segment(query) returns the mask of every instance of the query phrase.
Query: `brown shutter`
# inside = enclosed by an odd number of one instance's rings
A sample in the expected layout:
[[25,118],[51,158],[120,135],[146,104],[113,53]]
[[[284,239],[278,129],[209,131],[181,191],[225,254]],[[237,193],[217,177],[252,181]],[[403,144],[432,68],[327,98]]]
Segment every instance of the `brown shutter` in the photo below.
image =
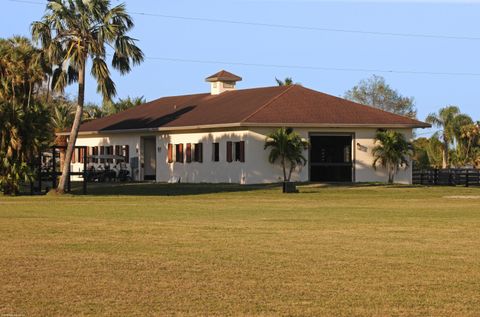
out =
[[91,147],[87,147],[87,163],[91,163],[91,159],[89,162],[88,157],[89,157],[93,154],[92,153],[93,148]]
[[85,149],[83,148],[79,148],[79,163],[84,163],[84,153]]
[[198,146],[198,162],[203,162],[203,143],[199,143],[195,146]]
[[71,163],[76,163],[76,153],[77,149],[75,147],[72,153]]
[[245,162],[245,141],[240,141],[240,162]]
[[226,154],[227,158],[227,162],[232,162],[232,143],[231,141],[227,141]]
[[[186,148],[186,162],[189,163],[192,161],[192,152],[191,148],[192,144],[191,143],[187,143]],[[196,146],[195,149],[196,151]]]
[[173,146],[170,142],[168,145],[168,163],[172,163],[173,161]]
[[184,159],[183,148],[183,144],[179,144],[179,153],[177,153],[178,157],[177,163],[178,162],[179,162],[183,163]]

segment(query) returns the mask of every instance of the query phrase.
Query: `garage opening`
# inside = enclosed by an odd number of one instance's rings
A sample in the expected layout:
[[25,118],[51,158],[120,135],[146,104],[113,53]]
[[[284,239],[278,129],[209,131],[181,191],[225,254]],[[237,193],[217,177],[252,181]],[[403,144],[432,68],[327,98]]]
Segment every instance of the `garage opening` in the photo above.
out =
[[310,135],[310,181],[317,182],[352,182],[353,178],[352,139],[352,135]]

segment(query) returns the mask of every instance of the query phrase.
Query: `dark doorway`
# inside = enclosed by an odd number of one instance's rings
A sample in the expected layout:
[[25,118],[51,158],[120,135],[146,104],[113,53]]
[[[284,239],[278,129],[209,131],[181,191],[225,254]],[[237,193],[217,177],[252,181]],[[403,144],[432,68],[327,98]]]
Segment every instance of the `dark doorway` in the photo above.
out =
[[144,180],[148,181],[152,180],[156,180],[156,141],[155,137],[142,137],[143,143],[143,176]]
[[319,182],[352,182],[353,167],[352,160],[352,135],[314,135],[310,137],[310,181]]

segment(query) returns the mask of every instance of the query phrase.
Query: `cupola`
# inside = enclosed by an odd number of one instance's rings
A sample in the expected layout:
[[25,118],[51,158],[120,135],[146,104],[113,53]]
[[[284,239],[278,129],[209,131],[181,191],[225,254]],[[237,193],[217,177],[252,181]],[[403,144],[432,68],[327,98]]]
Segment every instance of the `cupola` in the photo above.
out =
[[216,95],[220,94],[226,91],[230,91],[235,90],[236,82],[242,80],[242,78],[227,71],[221,69],[221,71],[206,78],[206,81],[211,83],[211,94]]

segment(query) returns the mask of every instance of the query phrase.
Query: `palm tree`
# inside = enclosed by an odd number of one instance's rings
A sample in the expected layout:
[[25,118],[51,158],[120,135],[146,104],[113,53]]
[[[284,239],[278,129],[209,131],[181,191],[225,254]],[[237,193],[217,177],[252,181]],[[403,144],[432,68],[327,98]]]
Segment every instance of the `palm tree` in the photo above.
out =
[[146,102],[145,98],[143,96],[139,97],[133,97],[128,96],[128,97],[124,99],[120,98],[117,102],[110,102],[106,104],[103,105],[104,111],[105,111],[107,115],[115,114],[129,109],[137,106]]
[[107,115],[107,113],[99,106],[93,103],[87,103],[84,107],[84,113],[83,120],[87,121],[88,120],[92,120],[96,119],[101,118]]
[[283,80],[279,80],[281,79],[275,78],[275,79],[279,87],[280,86],[289,86],[294,84],[293,81],[294,80],[290,77],[287,77]]
[[306,159],[303,155],[303,151],[307,149],[309,144],[290,128],[280,128],[270,134],[269,134],[265,142],[264,149],[271,148],[269,156],[269,162],[273,164],[279,161],[283,170],[284,182],[289,182],[291,178],[291,174],[295,170],[297,166],[306,164]]
[[115,85],[110,76],[110,72],[107,63],[107,45],[113,50],[112,67],[120,71],[122,75],[131,71],[131,65],[140,64],[143,60],[143,53],[135,44],[136,40],[126,35],[135,26],[123,3],[111,8],[109,0],[92,0],[88,1],[76,0],[50,0],[47,5],[47,11],[42,20],[32,23],[32,36],[34,40],[40,43],[52,62],[58,65],[52,76],[52,84],[56,91],[62,91],[69,83],[78,82],[78,96],[76,114],[71,130],[63,168],[57,191],[63,194],[65,187],[69,168],[83,113],[87,61],[91,60],[91,73],[97,82],[97,91],[102,94],[104,101],[109,101],[116,93]]
[[447,169],[450,165],[449,158],[449,149],[450,145],[454,143],[455,139],[461,135],[461,126],[467,123],[472,123],[471,118],[461,113],[459,108],[455,106],[447,106],[439,110],[438,114],[432,113],[427,116],[426,121],[427,122],[432,124],[443,129],[442,136],[443,145],[442,154],[442,167]]
[[44,57],[41,51],[37,49],[25,37],[16,37],[6,40],[0,39],[0,156],[0,187],[4,194],[17,194],[19,190],[19,181],[24,180],[32,180],[31,166],[34,158],[48,141],[50,137],[48,126],[50,118],[48,109],[35,99],[35,93],[45,78],[44,65]]
[[463,165],[467,164],[471,164],[475,162],[475,146],[479,143],[480,131],[480,125],[478,122],[475,124],[466,124],[462,126],[460,130],[461,134],[459,138],[457,153],[460,157],[461,163]]
[[373,148],[372,153],[374,157],[373,166],[376,170],[378,164],[387,169],[388,175],[388,183],[391,184],[394,182],[394,177],[400,167],[409,167],[409,158],[412,154],[412,146],[405,138],[404,134],[391,130],[380,130],[376,133],[375,142],[378,144]]

